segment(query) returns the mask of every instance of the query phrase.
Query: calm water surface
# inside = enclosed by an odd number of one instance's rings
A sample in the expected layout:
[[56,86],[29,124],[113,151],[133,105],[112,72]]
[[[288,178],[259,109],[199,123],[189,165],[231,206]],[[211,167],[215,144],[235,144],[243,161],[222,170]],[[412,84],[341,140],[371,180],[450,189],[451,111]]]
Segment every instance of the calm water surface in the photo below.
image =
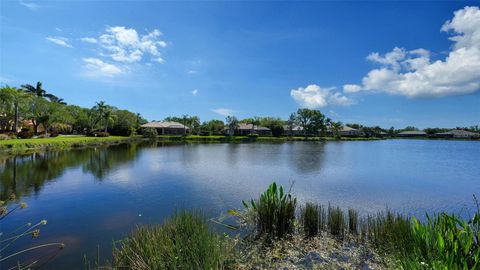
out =
[[[363,213],[373,213],[387,207],[408,214],[422,216],[424,212],[474,210],[472,194],[480,195],[480,141],[385,140],[357,142],[297,142],[278,144],[210,144],[166,145],[155,144],[121,145],[102,148],[43,153],[0,160],[0,195],[3,201],[12,192],[28,204],[28,208],[14,213],[0,223],[1,231],[7,232],[22,224],[47,219],[49,224],[42,228],[41,237],[33,240],[27,238],[17,244],[27,246],[49,242],[64,242],[66,246],[51,263],[46,265],[45,269],[83,269],[83,255],[93,258],[99,244],[102,259],[109,257],[113,240],[119,239],[138,224],[159,223],[176,208],[202,209],[208,216],[216,217],[233,207],[241,207],[241,200],[255,197],[274,180],[287,186],[294,181],[293,192],[301,201],[310,200],[359,209]],[[32,260],[41,255],[30,253],[26,259]]]

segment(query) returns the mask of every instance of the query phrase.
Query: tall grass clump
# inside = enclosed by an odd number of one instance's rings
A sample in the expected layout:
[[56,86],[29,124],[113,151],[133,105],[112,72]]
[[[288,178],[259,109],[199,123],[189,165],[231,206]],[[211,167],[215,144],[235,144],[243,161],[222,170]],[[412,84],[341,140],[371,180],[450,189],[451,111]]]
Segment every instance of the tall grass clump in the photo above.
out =
[[315,203],[307,202],[304,207],[300,209],[300,221],[303,231],[307,237],[313,237],[321,233],[321,232],[325,227],[326,217],[325,208],[320,205]]
[[247,209],[252,208],[255,214],[255,221],[259,235],[267,235],[272,238],[279,238],[283,237],[287,234],[292,233],[294,229],[295,214],[297,201],[289,192],[285,193],[282,186],[277,187],[277,183],[273,182],[266,191],[261,194],[259,199],[255,201],[251,199],[250,206],[244,201],[242,202]]
[[395,253],[403,257],[407,254],[414,243],[413,240],[412,224],[410,218],[403,216],[388,209],[384,212],[380,212],[373,216],[368,216],[367,221],[367,238],[375,247],[383,252],[390,253]]
[[125,239],[121,243],[119,247],[115,247],[113,251],[113,262],[114,268],[123,269],[225,269],[230,259],[232,250],[225,240],[224,240],[210,229],[204,216],[197,212],[190,212],[182,211],[176,213],[161,225],[139,227]]
[[330,204],[328,207],[328,220],[327,224],[328,230],[332,235],[341,238],[339,239],[343,239],[345,235],[345,230],[347,227],[346,220],[343,212],[340,207],[332,207]]
[[354,209],[350,208],[348,210],[348,223],[349,233],[356,235],[358,234],[359,224],[358,218],[359,216],[358,211]]

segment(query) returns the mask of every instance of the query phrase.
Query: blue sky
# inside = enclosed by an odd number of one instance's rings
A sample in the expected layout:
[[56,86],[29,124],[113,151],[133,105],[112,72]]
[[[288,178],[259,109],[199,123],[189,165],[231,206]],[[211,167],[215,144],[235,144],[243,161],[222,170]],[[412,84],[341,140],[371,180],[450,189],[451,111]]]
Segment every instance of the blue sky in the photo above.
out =
[[150,120],[183,114],[198,115],[202,120],[223,119],[229,113],[241,118],[255,116],[276,116],[284,118],[301,107],[317,108],[335,120],[387,127],[393,126],[446,127],[480,125],[480,2],[279,2],[199,2],[107,1],[2,1],[0,8],[0,82],[13,86],[41,81],[45,89],[73,104],[90,107],[97,101],[103,100],[112,105],[138,112]]

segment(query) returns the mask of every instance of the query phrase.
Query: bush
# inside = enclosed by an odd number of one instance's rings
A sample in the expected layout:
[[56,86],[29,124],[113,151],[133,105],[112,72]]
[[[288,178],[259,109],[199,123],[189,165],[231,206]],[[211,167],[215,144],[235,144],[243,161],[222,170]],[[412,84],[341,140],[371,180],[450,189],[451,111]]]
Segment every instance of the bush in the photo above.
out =
[[108,137],[111,135],[107,132],[100,132],[96,131],[98,132],[93,132],[87,133],[87,136],[90,137]]
[[156,138],[158,135],[157,130],[154,128],[144,128],[142,131],[142,133],[143,137],[148,138]]
[[316,236],[318,234],[324,229],[325,225],[326,216],[325,209],[320,205],[308,202],[307,202],[304,208],[300,209],[300,219],[303,229],[305,236],[310,237]]
[[144,226],[137,228],[130,236],[123,240],[119,248],[115,247],[113,254],[113,262],[114,266],[125,269],[225,269],[230,257],[231,250],[225,241],[212,231],[209,227],[204,216],[198,213],[183,212],[175,213],[175,214],[164,222],[164,224],[150,227]]
[[33,136],[33,132],[28,129],[23,129],[16,135],[20,138],[25,139],[32,138]]
[[0,140],[4,140],[13,139],[17,138],[17,134],[14,132],[6,132],[8,133],[4,133],[0,134]]
[[[280,238],[293,231],[294,227],[296,205],[297,201],[296,198],[292,197],[290,193],[286,194],[281,185],[278,189],[275,182],[273,182],[264,193],[263,192],[257,201],[251,200],[250,204],[256,215],[256,221],[257,229],[259,234],[266,234],[270,237],[276,237]],[[249,208],[248,204],[243,201],[245,207]]]
[[59,132],[55,130],[54,130],[50,132],[49,135],[51,137],[57,137],[59,134]]

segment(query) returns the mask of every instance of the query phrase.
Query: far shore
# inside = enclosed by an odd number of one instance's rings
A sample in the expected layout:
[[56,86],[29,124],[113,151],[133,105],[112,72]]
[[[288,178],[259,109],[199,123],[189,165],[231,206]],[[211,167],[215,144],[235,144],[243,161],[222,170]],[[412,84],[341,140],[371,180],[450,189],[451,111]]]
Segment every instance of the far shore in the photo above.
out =
[[382,138],[378,137],[314,137],[292,136],[283,136],[279,137],[269,136],[235,136],[213,135],[208,136],[194,135],[160,135],[155,138],[145,138],[141,136],[136,136],[126,137],[120,136],[98,137],[89,137],[81,135],[69,135],[46,138],[17,139],[0,140],[0,155],[4,154],[9,155],[27,154],[44,151],[63,150],[75,148],[105,146],[117,144],[153,140],[157,140],[161,142],[209,143],[252,143],[256,142],[261,143],[279,143],[297,141],[319,142],[324,141],[367,141],[393,139],[412,139],[435,140],[473,140],[471,139],[455,139],[419,137],[386,137]]

